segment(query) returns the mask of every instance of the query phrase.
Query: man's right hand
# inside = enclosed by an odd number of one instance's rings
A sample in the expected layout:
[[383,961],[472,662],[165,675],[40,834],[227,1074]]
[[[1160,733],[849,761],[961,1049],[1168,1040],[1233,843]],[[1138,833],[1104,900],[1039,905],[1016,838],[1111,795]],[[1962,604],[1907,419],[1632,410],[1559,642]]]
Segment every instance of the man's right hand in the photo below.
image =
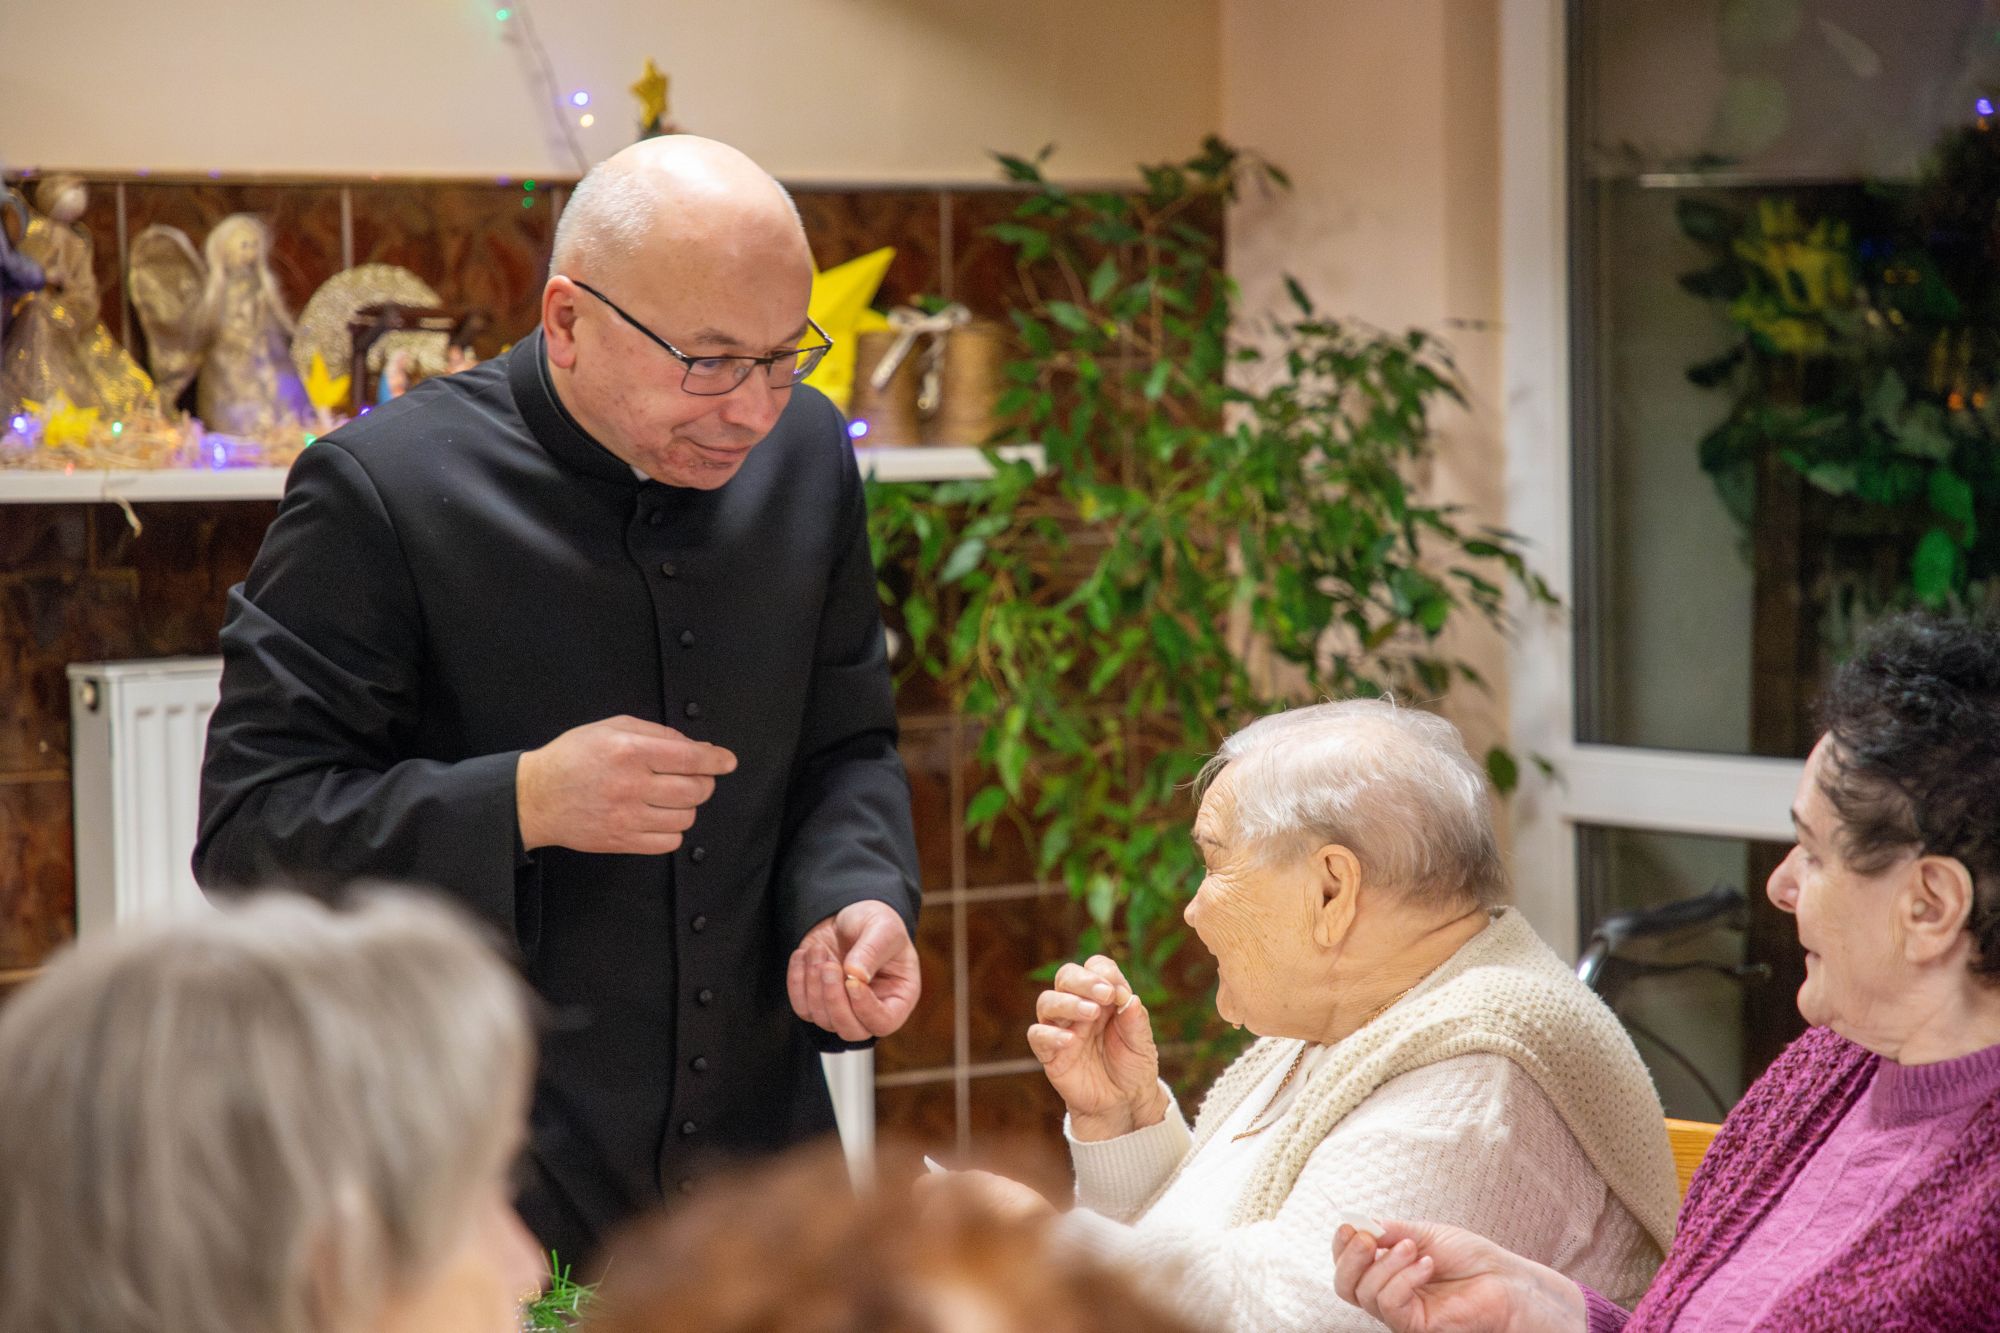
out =
[[525,850],[554,845],[594,853],[663,854],[678,850],[699,806],[713,794],[716,777],[735,771],[736,756],[719,746],[693,740],[671,728],[625,715],[574,728],[537,750],[524,752],[517,763],[516,786],[518,821]]

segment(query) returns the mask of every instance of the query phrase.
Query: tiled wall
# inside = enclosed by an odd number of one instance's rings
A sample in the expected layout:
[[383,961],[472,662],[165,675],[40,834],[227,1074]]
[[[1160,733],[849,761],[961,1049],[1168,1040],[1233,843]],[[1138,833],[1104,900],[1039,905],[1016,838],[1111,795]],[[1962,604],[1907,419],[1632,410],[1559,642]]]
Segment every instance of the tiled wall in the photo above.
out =
[[[74,931],[66,667],[72,661],[213,653],[226,589],[243,576],[275,509],[269,502],[142,505],[143,535],[133,536],[116,508],[80,505],[0,505],[0,991]],[[1010,1137],[1052,1147],[1060,1109],[1024,1045],[1040,964],[1069,952],[1080,922],[1066,896],[1037,887],[1026,847],[1005,831],[984,849],[961,832],[976,737],[926,690],[903,692],[904,753],[911,775],[927,899],[920,935],[926,990],[917,1014],[879,1053],[880,1127],[946,1152],[988,1147]],[[482,306],[496,314],[495,345],[533,326],[563,182],[506,182],[239,182],[128,177],[93,181],[89,213],[108,327],[127,329],[119,250],[149,222],[173,222],[197,239],[230,211],[257,211],[274,226],[274,269],[295,310],[326,277],[354,263],[385,260],[412,268],[455,306]],[[889,303],[927,292],[962,301],[981,314],[1003,316],[1017,282],[1008,253],[982,230],[1010,213],[1014,200],[1000,190],[802,189],[796,193],[817,260],[827,267],[886,244],[899,251],[882,293]],[[1061,1165],[1046,1157],[1024,1168],[1054,1186]]]

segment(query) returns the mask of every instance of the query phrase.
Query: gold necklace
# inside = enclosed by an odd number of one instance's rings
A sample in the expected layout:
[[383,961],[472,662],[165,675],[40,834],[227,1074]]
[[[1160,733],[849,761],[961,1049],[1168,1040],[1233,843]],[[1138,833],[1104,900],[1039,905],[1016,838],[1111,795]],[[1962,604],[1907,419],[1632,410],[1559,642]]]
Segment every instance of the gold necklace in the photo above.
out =
[[[1287,1070],[1279,1085],[1265,1105],[1252,1120],[1251,1127],[1232,1136],[1231,1142],[1239,1142],[1262,1133],[1277,1122],[1261,1123],[1269,1115],[1299,1071],[1307,1054],[1317,1043],[1305,1042]],[[1410,993],[1415,987],[1414,983],[1372,1010],[1355,1030],[1365,1027]]]

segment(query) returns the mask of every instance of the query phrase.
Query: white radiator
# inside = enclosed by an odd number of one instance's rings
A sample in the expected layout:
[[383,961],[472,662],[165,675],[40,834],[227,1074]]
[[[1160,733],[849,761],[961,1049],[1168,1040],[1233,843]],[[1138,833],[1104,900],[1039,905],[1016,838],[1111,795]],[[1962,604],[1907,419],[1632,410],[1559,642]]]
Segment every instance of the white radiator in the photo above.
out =
[[[84,937],[137,917],[196,908],[206,903],[189,868],[198,822],[198,784],[208,720],[219,698],[220,657],[70,664],[72,769],[78,933]],[[872,1176],[874,1128],[873,1053],[866,1051],[822,1056],[845,1154],[858,1183]]]
[[135,918],[199,907],[204,902],[189,865],[198,822],[198,779],[208,719],[219,697],[219,657],[70,664],[72,783],[78,933],[85,936]]

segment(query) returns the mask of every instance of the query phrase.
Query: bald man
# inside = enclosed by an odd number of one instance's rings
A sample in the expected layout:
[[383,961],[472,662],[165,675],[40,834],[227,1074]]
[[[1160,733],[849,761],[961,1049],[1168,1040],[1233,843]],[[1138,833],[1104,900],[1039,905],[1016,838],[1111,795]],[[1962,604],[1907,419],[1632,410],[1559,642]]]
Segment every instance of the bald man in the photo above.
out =
[[549,1009],[521,1210],[542,1241],[583,1264],[605,1229],[735,1156],[773,1151],[832,1127],[817,1051],[870,1042],[899,1028],[918,998],[916,859],[856,461],[836,409],[802,381],[828,344],[807,316],[813,265],[795,208],[779,185],[740,153],[703,139],[649,139],[603,163],[576,188],[560,221],[538,329],[496,362],[427,384],[329,435],[302,454],[249,578],[229,594],[222,698],[210,724],[194,870],[209,892],[229,893],[279,878],[332,892],[358,877],[426,882],[470,906],[511,940]]

